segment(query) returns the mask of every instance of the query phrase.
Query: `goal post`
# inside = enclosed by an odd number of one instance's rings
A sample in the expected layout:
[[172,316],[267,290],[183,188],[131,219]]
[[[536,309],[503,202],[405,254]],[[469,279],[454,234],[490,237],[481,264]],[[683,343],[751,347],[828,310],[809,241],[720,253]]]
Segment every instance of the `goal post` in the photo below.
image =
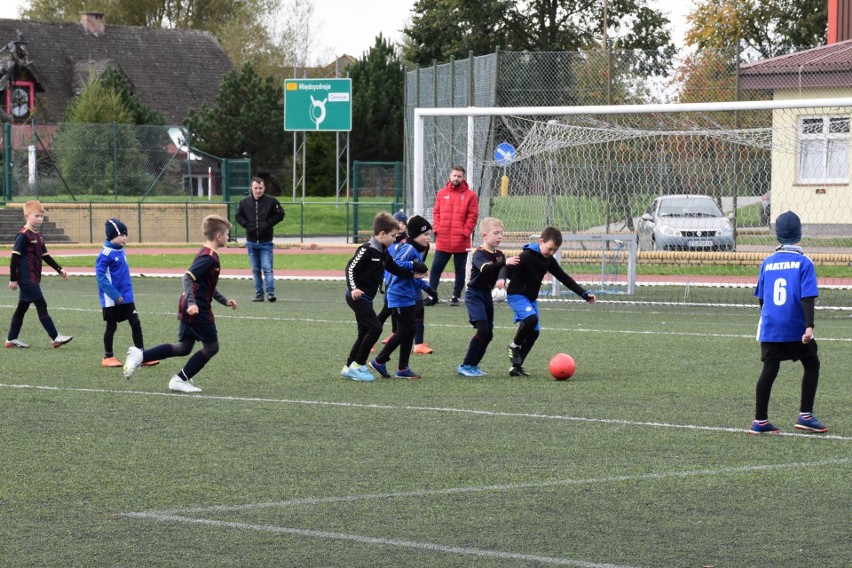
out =
[[[430,218],[434,198],[453,164],[465,164],[469,184],[480,196],[480,217],[495,216],[503,220],[506,232],[532,234],[551,224],[560,228],[565,238],[589,239],[589,235],[606,235],[604,251],[627,241],[638,246],[634,267],[637,288],[656,300],[749,303],[760,262],[776,245],[772,223],[779,214],[789,209],[798,212],[804,224],[803,247],[816,263],[819,277],[823,260],[827,294],[820,299],[823,306],[852,307],[852,97],[725,102],[602,106],[418,108],[413,109],[410,199],[412,212]],[[682,212],[660,214],[683,218],[681,224],[655,217],[658,196],[698,196],[712,200],[710,213],[689,212],[681,199]],[[516,150],[513,161],[498,160],[495,149],[508,143]],[[696,221],[699,216],[714,217],[715,226],[708,220]]]

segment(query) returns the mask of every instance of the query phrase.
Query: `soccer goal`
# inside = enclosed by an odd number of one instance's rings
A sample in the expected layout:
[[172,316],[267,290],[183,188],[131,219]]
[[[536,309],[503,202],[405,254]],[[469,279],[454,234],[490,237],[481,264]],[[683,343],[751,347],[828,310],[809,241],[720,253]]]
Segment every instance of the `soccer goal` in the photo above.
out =
[[[778,214],[793,209],[804,222],[802,246],[815,263],[820,281],[822,307],[852,309],[852,137],[852,98],[711,103],[568,107],[458,108],[418,108],[414,110],[412,176],[407,199],[415,213],[430,217],[435,194],[445,183],[452,164],[466,166],[468,182],[480,197],[480,217],[495,216],[503,220],[507,234],[529,236],[552,224],[562,230],[566,243],[584,243],[584,254],[595,255],[579,273],[589,277],[588,263],[596,263],[603,291],[610,272],[636,281],[623,287],[634,300],[686,303],[754,304],[752,293],[761,262],[775,247],[773,223]],[[561,259],[568,272],[572,271],[572,246],[563,246]],[[630,247],[637,249],[631,271]]]

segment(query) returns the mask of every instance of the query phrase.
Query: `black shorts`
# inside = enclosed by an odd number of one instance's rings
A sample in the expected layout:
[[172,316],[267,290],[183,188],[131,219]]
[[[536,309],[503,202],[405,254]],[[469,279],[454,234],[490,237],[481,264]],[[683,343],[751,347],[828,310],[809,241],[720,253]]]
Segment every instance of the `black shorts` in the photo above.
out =
[[179,330],[178,341],[183,342],[187,339],[192,339],[203,342],[201,344],[212,344],[218,341],[217,329],[215,323],[199,323],[187,324],[181,321],[179,325]]
[[43,300],[44,298],[39,284],[19,284],[18,286],[19,294],[19,301],[31,303],[39,300]]
[[761,362],[790,360],[795,361],[802,359],[818,358],[818,352],[816,340],[812,339],[807,345],[800,341],[784,342],[761,342]]
[[131,302],[131,303],[120,304],[109,307],[102,308],[103,321],[107,321],[122,322],[128,319],[136,312],[135,303]]

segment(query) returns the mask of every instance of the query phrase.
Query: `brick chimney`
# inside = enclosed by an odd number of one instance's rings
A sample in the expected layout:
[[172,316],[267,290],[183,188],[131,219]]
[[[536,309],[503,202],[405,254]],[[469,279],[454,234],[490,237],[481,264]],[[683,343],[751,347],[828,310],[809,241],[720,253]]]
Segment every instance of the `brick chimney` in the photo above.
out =
[[831,44],[847,40],[852,39],[852,0],[828,0],[828,34],[827,43]]
[[98,37],[105,34],[105,14],[101,12],[81,12],[80,14],[82,27],[86,33]]

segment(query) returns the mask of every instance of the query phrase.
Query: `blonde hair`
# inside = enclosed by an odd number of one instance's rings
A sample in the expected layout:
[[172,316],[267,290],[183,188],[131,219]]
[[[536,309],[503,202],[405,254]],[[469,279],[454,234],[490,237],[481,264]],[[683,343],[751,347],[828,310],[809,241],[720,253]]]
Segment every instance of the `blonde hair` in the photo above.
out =
[[492,229],[496,227],[504,227],[503,222],[499,219],[495,217],[487,217],[482,219],[480,223],[480,233],[484,235]]
[[208,215],[203,219],[201,228],[204,236],[209,240],[211,240],[215,238],[217,234],[226,232],[230,230],[232,226],[231,222],[226,218],[216,215]]
[[28,216],[35,213],[39,213],[44,214],[45,212],[43,205],[37,200],[30,200],[25,203],[23,209],[24,215]]

